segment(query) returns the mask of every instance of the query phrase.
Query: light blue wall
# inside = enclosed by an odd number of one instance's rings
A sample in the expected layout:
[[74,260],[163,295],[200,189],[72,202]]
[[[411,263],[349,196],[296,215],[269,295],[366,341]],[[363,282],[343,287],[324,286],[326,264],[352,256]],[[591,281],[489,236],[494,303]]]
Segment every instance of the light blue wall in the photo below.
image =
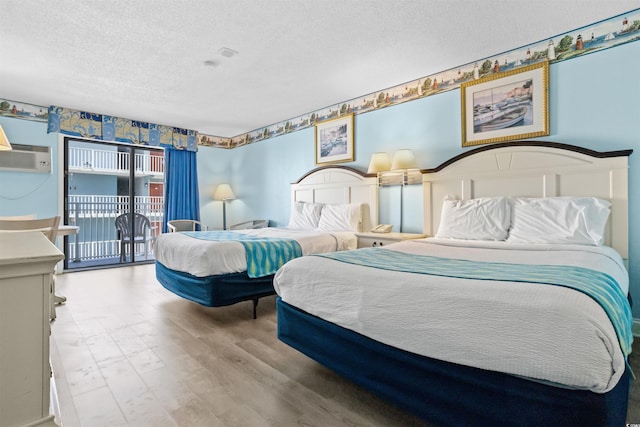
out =
[[52,174],[5,171],[0,171],[0,216],[10,216],[34,214],[39,218],[43,218],[58,215],[61,190],[58,183],[61,166],[58,161],[58,133],[47,134],[47,124],[4,117],[0,117],[0,122],[8,138],[11,143],[52,147]]
[[[600,151],[635,149],[630,159],[629,192],[630,271],[632,295],[635,301],[634,316],[640,319],[640,228],[636,219],[640,213],[640,78],[640,41],[619,47],[550,65],[550,108],[551,136],[537,139],[577,145]],[[202,220],[211,227],[221,227],[221,202],[212,201],[212,189],[220,182],[229,182],[238,198],[229,204],[227,213],[230,224],[252,219],[270,219],[273,225],[286,225],[289,217],[289,184],[314,167],[314,133],[311,128],[298,132],[231,150],[205,147],[199,149],[198,160]],[[420,168],[432,168],[470,148],[461,148],[461,114],[459,89],[357,116],[355,120],[355,161],[345,164],[366,171],[371,153],[382,150],[391,153],[400,148],[409,148],[414,151]],[[415,190],[404,210],[418,214],[405,220],[405,232],[420,226],[420,192]]]
[[270,140],[230,150],[205,147],[198,150],[198,170],[201,210],[201,218],[209,227],[222,228],[222,202],[214,201],[212,196],[216,186],[221,183],[229,183],[236,196],[236,200],[228,202],[227,217],[228,224],[233,224],[253,219],[269,219],[273,225],[286,225],[289,217],[290,199],[289,184],[299,178],[305,173],[314,168],[314,133],[312,128],[300,131]]
[[[637,219],[640,212],[640,80],[637,76],[640,65],[640,41],[555,64],[550,68],[550,108],[551,136],[540,139],[578,145],[601,151],[633,148],[635,152],[629,159],[629,212],[631,293],[635,301],[634,317],[640,318],[640,229]],[[289,184],[314,167],[314,129],[306,129],[298,132],[231,150],[201,147],[198,154],[198,167],[202,220],[211,227],[222,227],[221,202],[213,201],[211,195],[216,184],[228,181],[238,198],[228,204],[228,224],[254,219],[270,219],[273,225],[284,225],[288,222],[290,201]],[[420,168],[431,168],[466,150],[461,147],[460,104],[459,89],[449,92],[357,116],[355,122],[355,162],[346,164],[366,171],[371,153],[382,150],[391,153],[400,148],[413,149]],[[16,143],[51,146],[54,161],[52,175],[0,171],[0,215],[16,215],[34,213],[41,217],[57,214],[62,190],[58,186],[58,135],[46,133],[46,124],[2,117],[0,122],[11,141]],[[420,226],[420,192],[407,188],[411,202],[405,205],[405,231],[411,231]],[[381,219],[395,215],[391,208],[381,212]]]
[[75,172],[69,175],[69,195],[117,195],[117,177],[108,175],[99,175],[87,173],[79,173]]
[[[289,217],[290,190],[289,184],[296,181],[307,172],[316,167],[314,160],[314,130],[311,128],[231,150],[201,146],[198,153],[198,170],[201,204],[201,215],[204,222],[211,227],[221,227],[221,202],[212,201],[213,190],[218,183],[229,182],[238,199],[229,203],[227,213],[229,224],[252,219],[270,219],[273,225],[286,225]],[[343,164],[366,171],[372,152],[387,151],[391,156],[398,148],[412,148],[420,168],[430,168],[459,153],[461,144],[459,100],[459,91],[453,91],[357,116],[355,120],[355,161]],[[421,191],[419,185],[405,188],[405,206],[403,231],[422,231]],[[395,218],[399,212],[390,212],[382,206],[380,214],[381,223],[390,216]],[[398,195],[389,195],[390,200],[398,200]],[[439,157],[439,161],[431,161],[434,155]],[[395,189],[384,189],[385,193]]]

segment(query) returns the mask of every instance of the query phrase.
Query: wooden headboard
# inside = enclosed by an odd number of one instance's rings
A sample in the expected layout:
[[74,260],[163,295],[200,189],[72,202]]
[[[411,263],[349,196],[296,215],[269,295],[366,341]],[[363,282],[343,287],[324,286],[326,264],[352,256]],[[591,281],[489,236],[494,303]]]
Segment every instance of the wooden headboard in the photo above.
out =
[[291,200],[292,204],[297,201],[312,203],[337,204],[358,203],[362,204],[360,231],[368,230],[378,223],[378,197],[376,177],[370,176],[356,169],[343,166],[328,166],[314,169],[303,176],[296,182],[291,184]]
[[532,141],[522,141],[484,146],[455,157],[432,170],[423,170],[424,233],[433,236],[438,229],[443,201],[446,196],[462,199],[497,196],[545,197],[559,196],[593,196],[612,202],[611,211],[605,237],[605,244],[613,247],[626,259],[628,255],[628,157],[633,150],[598,152],[566,144]]

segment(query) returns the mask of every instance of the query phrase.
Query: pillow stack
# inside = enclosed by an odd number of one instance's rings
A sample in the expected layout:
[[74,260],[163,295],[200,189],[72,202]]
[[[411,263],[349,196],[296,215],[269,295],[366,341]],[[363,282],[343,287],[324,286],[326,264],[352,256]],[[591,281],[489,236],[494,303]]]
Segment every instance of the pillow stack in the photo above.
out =
[[474,240],[483,240],[504,241],[518,243],[544,243],[561,244],[602,245],[604,241],[605,229],[610,212],[611,205],[608,201],[592,197],[509,198],[505,197],[491,197],[466,200],[444,199],[440,224],[435,237]]
[[475,240],[503,240],[507,238],[511,220],[510,213],[510,206],[506,197],[497,197],[493,198],[482,198],[463,200],[444,199],[440,224],[436,237]]
[[294,229],[307,230],[317,228],[324,205],[313,203],[296,202],[292,208],[290,219],[288,226],[288,228]]
[[344,231],[357,232],[361,223],[362,209],[361,204],[336,204],[338,205],[299,202],[295,202],[292,210],[288,228],[300,230],[311,230],[331,232],[337,232]]
[[602,245],[604,241],[605,229],[610,212],[611,204],[607,201],[592,197],[553,197],[549,198],[512,198],[513,213],[512,222],[507,241],[521,243],[558,243],[590,245]]

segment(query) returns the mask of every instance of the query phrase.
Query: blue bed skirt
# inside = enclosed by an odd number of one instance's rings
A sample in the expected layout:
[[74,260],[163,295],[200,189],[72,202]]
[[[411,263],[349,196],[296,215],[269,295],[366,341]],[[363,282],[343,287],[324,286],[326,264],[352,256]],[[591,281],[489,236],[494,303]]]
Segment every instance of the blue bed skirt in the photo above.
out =
[[166,289],[184,298],[209,307],[219,307],[234,304],[242,301],[253,300],[255,305],[258,298],[275,294],[273,283],[273,275],[257,278],[249,278],[246,272],[204,277],[197,277],[190,274],[169,269],[156,260],[156,278]]
[[596,427],[625,425],[630,383],[628,368],[614,389],[605,394],[559,388],[501,373],[463,366],[418,355],[386,345],[311,315],[284,302],[277,297],[278,333],[279,339],[341,375],[422,418],[438,425],[477,426],[592,426]]

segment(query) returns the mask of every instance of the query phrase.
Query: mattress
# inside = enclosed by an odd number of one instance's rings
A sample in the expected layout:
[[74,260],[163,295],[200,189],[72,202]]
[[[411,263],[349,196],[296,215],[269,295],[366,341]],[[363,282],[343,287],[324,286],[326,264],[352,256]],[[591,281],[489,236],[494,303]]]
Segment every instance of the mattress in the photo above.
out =
[[[247,265],[245,249],[241,243],[233,241],[212,241],[193,238],[185,234],[178,232],[176,233],[163,233],[156,239],[154,251],[156,260],[166,267],[174,271],[188,273],[197,277],[202,277],[243,272],[247,270]],[[232,232],[270,238],[283,238],[296,240],[300,246],[303,255],[337,251],[356,248],[357,240],[353,232],[326,232],[299,230],[272,227],[260,229],[236,230]]]
[[[559,386],[602,393],[609,391],[617,384],[625,369],[625,358],[620,348],[616,333],[605,311],[589,296],[565,287],[516,282],[463,279],[393,271],[349,264],[320,257],[303,257],[288,262],[277,273],[274,279],[275,290],[283,301],[308,313],[393,347],[432,358],[481,369],[506,373]],[[588,268],[606,273],[615,279],[624,293],[628,292],[628,276],[620,254],[608,247],[569,245],[520,245],[501,242],[475,242],[429,239],[402,242],[376,249],[452,259],[522,264],[565,265]]]

